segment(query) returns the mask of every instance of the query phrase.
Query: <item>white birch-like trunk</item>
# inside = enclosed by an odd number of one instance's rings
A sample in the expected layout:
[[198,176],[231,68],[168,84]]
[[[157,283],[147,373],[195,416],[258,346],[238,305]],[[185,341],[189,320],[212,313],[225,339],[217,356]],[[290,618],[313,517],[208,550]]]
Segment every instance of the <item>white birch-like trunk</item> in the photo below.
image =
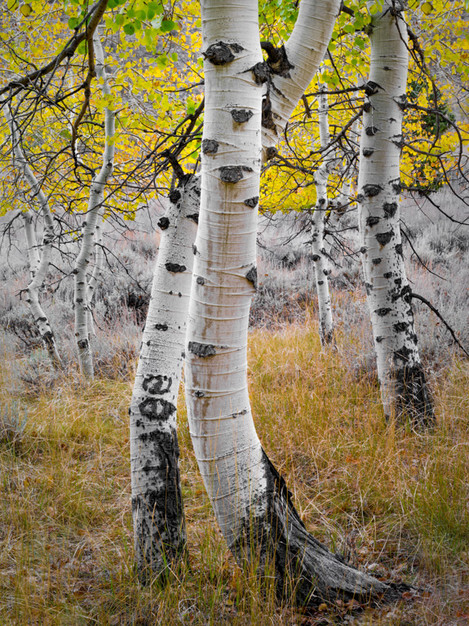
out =
[[139,577],[142,582],[147,582],[154,576],[166,573],[176,559],[184,553],[186,541],[185,525],[178,464],[179,452],[177,437],[176,410],[182,367],[194,254],[193,248],[197,227],[200,199],[200,178],[188,176],[170,195],[170,205],[166,214],[159,222],[162,233],[153,279],[151,295],[130,408],[130,428],[132,495],[135,553]]
[[250,303],[256,287],[256,234],[261,158],[261,117],[262,91],[256,71],[261,59],[257,20],[257,3],[252,0],[202,0],[202,13],[206,101],[202,151],[202,189],[199,227],[196,241],[186,353],[186,396],[192,441],[204,482],[225,539],[240,563],[258,561],[258,575],[273,571],[278,594],[291,593],[290,582],[295,585],[294,593],[298,603],[308,602],[312,597],[360,596],[387,591],[386,585],[346,565],[308,534],[292,503],[290,493],[263,450],[254,427],[247,387],[247,334]]
[[103,222],[102,215],[103,211],[101,210],[97,220],[94,239],[94,265],[91,273],[88,279],[87,292],[88,318],[87,322],[88,326],[88,337],[90,341],[91,335],[95,335],[92,307],[92,303],[97,285],[101,277],[104,264],[103,235]]
[[18,127],[7,106],[4,109],[6,119],[9,126],[12,140],[13,153],[26,181],[30,187],[31,197],[37,199],[39,204],[43,223],[43,234],[41,246],[38,247],[30,212],[24,213],[24,220],[30,266],[30,281],[27,288],[28,295],[27,300],[44,346],[54,367],[62,367],[62,362],[57,347],[54,333],[51,327],[47,316],[40,302],[39,296],[48,272],[54,237],[54,226],[52,213],[47,199],[33,171],[29,165],[21,147]]
[[386,417],[408,415],[416,425],[428,425],[434,421],[433,408],[418,350],[411,300],[411,291],[405,271],[399,222],[401,129],[406,96],[406,85],[408,62],[407,33],[400,1],[385,0],[382,13],[373,18],[370,35],[371,49],[370,75],[366,90],[366,99],[360,148],[359,193],[357,198],[360,208],[359,218],[367,299],[371,317],[383,406]]
[[327,149],[330,139],[328,116],[328,97],[323,91],[318,98],[318,114],[320,145],[323,152],[321,163],[314,175],[316,190],[316,202],[312,218],[312,243],[313,261],[315,265],[315,276],[318,301],[319,333],[322,346],[332,343],[333,339],[333,328],[332,309],[329,282],[328,277],[330,273],[328,258],[324,237],[326,214],[329,206],[328,195],[328,188],[329,174],[331,167],[331,160],[334,156],[334,151]]
[[[102,167],[91,183],[86,219],[83,225],[82,232],[81,248],[74,267],[74,276],[75,334],[77,343],[79,364],[83,375],[91,380],[94,376],[93,358],[89,336],[89,323],[90,313],[88,281],[87,273],[94,247],[96,226],[99,218],[104,198],[104,188],[113,170],[114,150],[115,114],[110,108],[105,107],[105,143]],[[106,78],[103,49],[97,32],[94,33],[93,40],[96,62],[96,76],[103,81],[102,88],[103,95],[109,95],[111,91]]]

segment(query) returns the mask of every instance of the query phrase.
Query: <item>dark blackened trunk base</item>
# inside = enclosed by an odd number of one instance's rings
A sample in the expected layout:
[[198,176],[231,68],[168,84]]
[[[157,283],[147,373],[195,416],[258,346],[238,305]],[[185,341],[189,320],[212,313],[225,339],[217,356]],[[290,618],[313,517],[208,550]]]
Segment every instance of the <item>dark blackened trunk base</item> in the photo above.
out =
[[320,337],[320,341],[322,346],[330,346],[335,344],[335,342],[334,331],[326,331],[320,327],[319,331]]
[[247,510],[246,519],[239,538],[231,548],[239,564],[258,563],[258,573],[260,577],[274,576],[277,596],[280,600],[288,599],[300,606],[313,606],[325,600],[346,599],[353,598],[368,602],[391,601],[398,599],[402,591],[410,589],[406,586],[399,588],[390,584],[386,584],[346,564],[341,557],[332,553],[308,532],[293,505],[291,495],[283,479],[264,453],[264,463],[268,483],[266,496],[267,502],[266,514],[259,516]]
[[435,417],[432,399],[426,382],[425,375],[422,365],[421,364],[410,367],[406,366],[399,369],[396,368],[394,376],[396,383],[396,418],[400,424],[410,418],[413,427],[419,429],[431,428],[435,423]]
[[164,582],[175,566],[186,554],[187,546],[183,501],[180,486],[179,459],[179,450],[176,431],[169,433],[157,430],[141,434],[140,438],[153,447],[153,457],[158,470],[151,466],[142,470],[152,474],[152,480],[147,492],[132,499],[132,509],[134,521],[135,548],[138,577],[143,585],[149,584],[157,578]]

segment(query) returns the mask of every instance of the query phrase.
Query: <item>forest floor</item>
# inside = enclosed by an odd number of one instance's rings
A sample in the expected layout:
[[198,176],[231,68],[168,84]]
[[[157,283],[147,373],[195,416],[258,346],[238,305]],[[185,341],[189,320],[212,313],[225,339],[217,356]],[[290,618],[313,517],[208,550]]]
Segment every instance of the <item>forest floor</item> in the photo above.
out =
[[[320,349],[314,293],[314,271],[307,242],[310,236],[295,217],[261,224],[262,252],[259,258],[259,288],[252,309],[248,351],[250,392],[256,425],[262,444],[288,485],[306,526],[316,537],[357,566],[384,580],[409,583],[417,589],[396,604],[371,608],[355,603],[323,604],[308,614],[286,605],[278,606],[270,590],[261,587],[252,572],[242,572],[236,565],[219,532],[197,468],[188,430],[182,394],[178,413],[182,478],[188,537],[188,560],[172,573],[167,584],[140,587],[134,573],[130,495],[128,408],[156,247],[153,228],[140,236],[131,230],[109,241],[108,265],[96,294],[94,350],[97,380],[87,384],[77,372],[73,333],[70,268],[52,275],[44,301],[66,362],[66,374],[56,375],[49,368],[37,340],[28,309],[19,296],[28,278],[21,240],[0,269],[5,288],[0,295],[0,624],[57,625],[273,625],[322,626],[339,624],[461,626],[469,623],[469,362],[431,311],[415,302],[420,348],[435,402],[437,422],[433,430],[422,434],[384,421],[376,375],[369,320],[355,251],[360,247],[352,230],[332,273],[333,312],[337,330],[335,347]],[[414,243],[406,248],[411,288],[430,300],[446,317],[467,349],[469,342],[469,232],[459,224],[443,221],[415,202],[404,210],[406,236]],[[453,201],[444,190],[436,199],[455,210]],[[466,207],[459,208],[462,221]]]
[[27,408],[27,419],[23,431],[19,425],[0,441],[1,497],[0,526],[0,624],[99,624],[108,625],[199,624],[282,624],[312,626],[335,624],[463,625],[469,622],[469,521],[468,498],[469,466],[469,363],[455,358],[432,382],[438,420],[434,431],[422,434],[384,422],[375,376],[351,366],[350,345],[359,343],[361,338],[339,327],[336,347],[321,351],[314,315],[306,308],[304,323],[284,324],[279,330],[255,329],[250,333],[249,352],[250,391],[259,434],[267,453],[284,476],[308,529],[335,552],[340,552],[355,565],[385,580],[408,582],[419,589],[396,604],[370,609],[355,603],[324,604],[309,614],[276,603],[273,597],[236,566],[220,534],[203,487],[192,450],[183,402],[179,410],[182,479],[188,534],[189,557],[164,586],[140,587],[133,571],[127,412],[131,391],[131,381],[101,379],[86,385],[75,375],[56,381],[53,387],[15,385],[18,363],[6,357],[2,369],[3,406],[13,401]]

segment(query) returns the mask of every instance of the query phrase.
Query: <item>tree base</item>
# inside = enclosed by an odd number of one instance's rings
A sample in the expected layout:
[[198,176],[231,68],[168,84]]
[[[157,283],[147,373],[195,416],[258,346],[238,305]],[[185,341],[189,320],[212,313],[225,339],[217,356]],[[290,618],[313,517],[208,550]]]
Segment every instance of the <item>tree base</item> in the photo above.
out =
[[[259,576],[274,576],[277,596],[280,600],[287,599],[300,606],[313,606],[324,601],[345,600],[354,599],[367,602],[390,601],[397,599],[408,587],[386,584],[365,573],[361,572],[348,564],[339,556],[332,553],[308,532],[293,505],[291,495],[283,479],[263,451],[263,460],[267,478],[267,490],[265,496],[266,502],[254,502],[248,510],[238,538],[231,547],[233,552],[239,563],[258,564]],[[266,512],[260,515],[254,512],[262,508]]]

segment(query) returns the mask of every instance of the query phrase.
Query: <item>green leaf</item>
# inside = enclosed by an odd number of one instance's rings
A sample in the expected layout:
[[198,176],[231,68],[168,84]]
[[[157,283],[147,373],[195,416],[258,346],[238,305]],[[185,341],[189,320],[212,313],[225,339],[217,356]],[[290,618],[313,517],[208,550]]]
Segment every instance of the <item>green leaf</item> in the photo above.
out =
[[125,33],[125,34],[130,36],[134,34],[135,32],[135,27],[133,23],[127,23],[129,24],[125,24],[123,29]]
[[80,21],[77,17],[71,17],[68,21],[68,25],[70,29],[75,29],[78,25]]
[[163,20],[160,27],[162,32],[169,32],[173,30],[177,30],[177,26],[175,22],[171,20]]

